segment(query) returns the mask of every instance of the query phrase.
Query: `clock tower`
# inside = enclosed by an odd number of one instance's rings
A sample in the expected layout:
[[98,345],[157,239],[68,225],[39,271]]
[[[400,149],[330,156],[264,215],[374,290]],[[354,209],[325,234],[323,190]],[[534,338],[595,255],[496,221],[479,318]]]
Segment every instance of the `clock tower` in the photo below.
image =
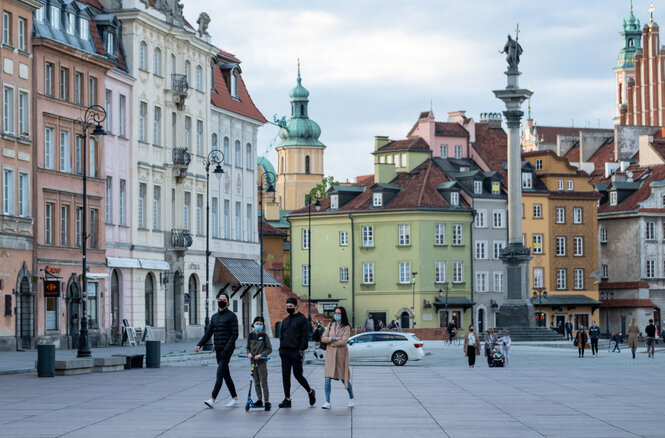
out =
[[629,81],[635,81],[635,55],[637,51],[641,51],[641,34],[640,23],[633,13],[633,6],[631,1],[630,10],[630,14],[628,18],[623,20],[623,28],[620,33],[623,38],[624,45],[619,54],[617,63],[614,69],[616,74],[617,92],[616,96],[617,110],[615,120],[615,124],[621,124],[621,113],[627,111],[627,90]]

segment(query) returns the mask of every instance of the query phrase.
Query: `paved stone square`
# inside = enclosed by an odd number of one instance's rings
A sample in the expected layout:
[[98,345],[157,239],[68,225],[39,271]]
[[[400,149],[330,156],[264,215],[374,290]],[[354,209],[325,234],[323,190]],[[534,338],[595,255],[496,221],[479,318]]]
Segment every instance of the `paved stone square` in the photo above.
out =
[[215,369],[206,352],[198,362],[179,361],[158,369],[139,369],[113,373],[38,379],[35,372],[0,376],[0,428],[2,437],[255,437],[487,437],[663,437],[665,428],[661,382],[665,353],[658,351],[655,359],[648,359],[642,351],[634,361],[627,349],[618,354],[602,351],[599,357],[578,359],[576,349],[517,346],[512,351],[512,367],[504,369],[490,369],[480,357],[474,369],[469,369],[460,347],[453,348],[430,342],[429,354],[424,360],[397,367],[387,364],[352,364],[356,407],[346,408],[347,396],[341,383],[333,382],[332,409],[328,411],[319,408],[323,400],[323,365],[316,361],[305,366],[305,373],[318,395],[317,406],[309,408],[304,390],[294,380],[293,409],[276,409],[283,396],[279,359],[272,360],[269,367],[271,399],[275,406],[271,412],[259,411],[245,412],[243,407],[248,385],[248,368],[245,360],[233,359],[231,369],[243,405],[233,408],[223,407],[229,398],[226,388],[222,389],[218,405],[212,410],[204,406],[214,382]]

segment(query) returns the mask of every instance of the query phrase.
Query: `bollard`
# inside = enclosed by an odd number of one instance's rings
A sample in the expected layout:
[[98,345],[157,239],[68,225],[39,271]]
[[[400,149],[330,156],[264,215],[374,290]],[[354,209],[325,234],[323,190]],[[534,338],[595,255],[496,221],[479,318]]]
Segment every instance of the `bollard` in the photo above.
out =
[[38,362],[37,367],[38,377],[55,377],[55,345],[38,345]]
[[159,340],[147,340],[146,343],[146,368],[160,368],[160,354],[161,344]]
[[277,321],[275,325],[275,329],[274,338],[275,338],[279,339],[281,334],[282,323],[281,321]]

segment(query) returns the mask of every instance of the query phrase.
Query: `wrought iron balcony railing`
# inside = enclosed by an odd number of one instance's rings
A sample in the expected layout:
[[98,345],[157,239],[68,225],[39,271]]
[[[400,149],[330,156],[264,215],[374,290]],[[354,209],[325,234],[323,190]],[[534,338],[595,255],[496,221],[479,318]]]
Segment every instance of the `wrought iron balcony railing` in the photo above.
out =
[[172,161],[174,166],[183,167],[188,167],[191,161],[191,154],[187,148],[173,148],[172,153]]
[[171,76],[171,92],[178,95],[186,95],[189,87],[186,75],[173,73]]
[[189,230],[175,229],[171,229],[171,247],[178,249],[186,249],[190,247],[193,243],[193,239],[191,234]]

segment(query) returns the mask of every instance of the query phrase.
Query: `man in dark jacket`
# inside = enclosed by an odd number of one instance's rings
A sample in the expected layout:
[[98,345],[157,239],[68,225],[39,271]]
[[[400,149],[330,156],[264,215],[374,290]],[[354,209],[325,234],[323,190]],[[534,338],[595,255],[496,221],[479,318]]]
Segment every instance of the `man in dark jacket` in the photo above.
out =
[[588,330],[591,346],[592,351],[592,355],[595,356],[598,352],[598,345],[600,333],[600,328],[597,326],[595,321],[592,321],[592,323]]
[[647,351],[649,357],[654,358],[655,348],[656,326],[653,323],[653,319],[649,319],[649,324],[645,328]]
[[289,314],[282,322],[280,338],[280,347],[279,351],[280,355],[282,370],[283,385],[285,396],[284,400],[279,404],[280,408],[291,408],[291,371],[293,368],[293,373],[296,379],[308,393],[310,406],[316,403],[315,392],[310,386],[303,375],[303,357],[308,345],[308,340],[310,327],[307,319],[302,313],[298,312],[297,300],[290,296],[286,301],[286,309]]
[[211,317],[210,322],[204,335],[195,347],[195,352],[199,352],[200,348],[214,335],[214,342],[217,361],[218,365],[215,384],[212,393],[212,397],[204,402],[208,407],[213,408],[223,382],[225,382],[233,399],[225,405],[229,408],[238,404],[238,398],[233,381],[230,374],[229,363],[235,348],[235,342],[238,337],[238,321],[236,315],[228,309],[229,299],[228,295],[221,291],[217,295],[219,311]]
[[567,321],[564,326],[565,327],[566,335],[566,339],[569,340],[573,340],[573,327],[571,322],[569,321]]

